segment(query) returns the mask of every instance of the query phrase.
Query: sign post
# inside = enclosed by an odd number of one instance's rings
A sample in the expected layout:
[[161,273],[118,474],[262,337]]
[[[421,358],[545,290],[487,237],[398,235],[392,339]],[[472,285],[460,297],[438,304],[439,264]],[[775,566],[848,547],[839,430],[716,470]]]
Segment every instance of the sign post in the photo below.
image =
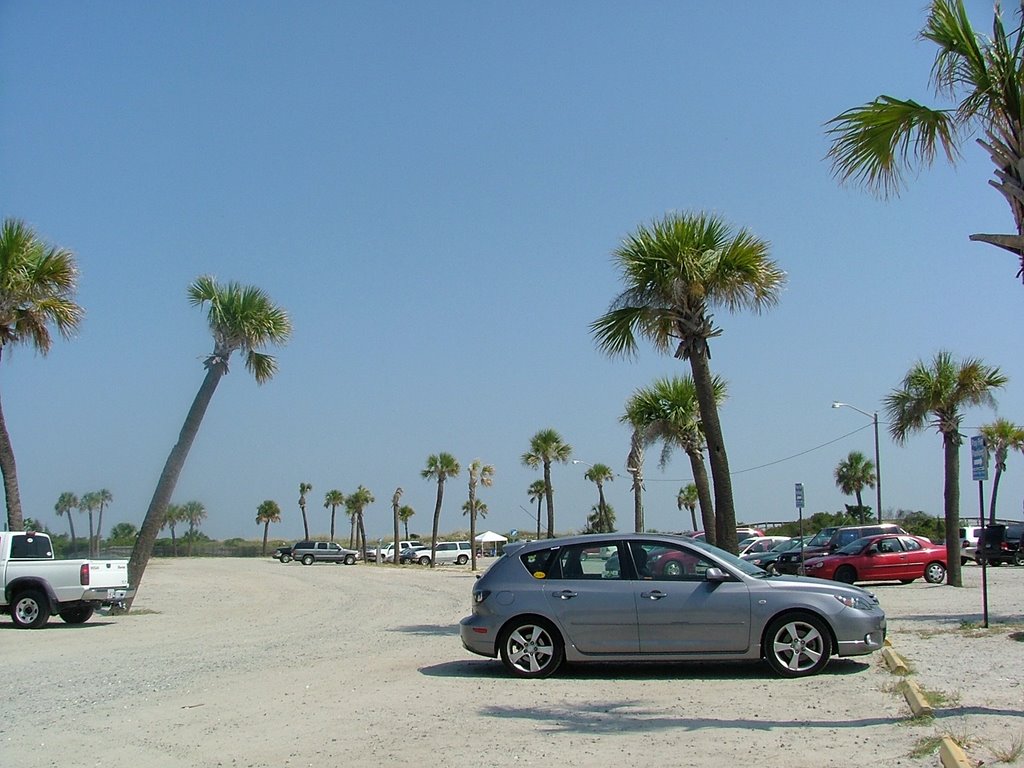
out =
[[804,561],[804,540],[803,517],[803,511],[805,503],[803,483],[795,483],[795,504],[798,512],[800,543],[801,544],[799,573],[805,576]]
[[[986,539],[985,526],[984,493],[984,481],[988,479],[988,464],[989,454],[984,436],[971,436],[971,447],[972,479],[978,481],[979,497],[979,518],[981,530],[978,542],[978,550],[982,547]],[[979,560],[982,568],[983,625],[985,629],[989,627],[987,579],[987,562],[983,557]],[[947,558],[948,556],[948,543],[947,545]],[[978,554],[976,549],[976,558]]]

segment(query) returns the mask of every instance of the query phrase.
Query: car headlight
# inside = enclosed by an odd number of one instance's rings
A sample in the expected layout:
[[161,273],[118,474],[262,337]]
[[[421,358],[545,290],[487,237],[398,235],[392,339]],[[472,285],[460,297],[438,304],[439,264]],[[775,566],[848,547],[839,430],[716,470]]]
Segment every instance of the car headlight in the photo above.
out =
[[862,610],[873,610],[874,604],[869,600],[864,597],[840,594],[835,594],[834,597],[847,607]]
[[818,569],[822,568],[825,564],[821,561],[816,562],[812,562],[804,566],[808,569]]

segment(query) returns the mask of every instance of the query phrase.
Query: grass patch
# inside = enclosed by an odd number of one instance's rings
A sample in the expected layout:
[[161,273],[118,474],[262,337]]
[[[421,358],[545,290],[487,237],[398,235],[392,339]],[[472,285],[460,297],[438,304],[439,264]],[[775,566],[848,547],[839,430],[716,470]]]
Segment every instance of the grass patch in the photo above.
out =
[[960,704],[960,693],[955,693],[951,694],[943,691],[927,689],[919,686],[922,693],[929,704],[934,708],[944,708]]
[[910,757],[915,758],[925,757],[934,753],[939,749],[942,741],[942,735],[936,734],[934,735],[918,738],[909,754]]
[[1006,763],[1015,763],[1024,753],[1024,734],[1020,734],[1013,738],[1007,746],[994,745],[990,743],[986,744],[987,749],[990,751],[997,762]]

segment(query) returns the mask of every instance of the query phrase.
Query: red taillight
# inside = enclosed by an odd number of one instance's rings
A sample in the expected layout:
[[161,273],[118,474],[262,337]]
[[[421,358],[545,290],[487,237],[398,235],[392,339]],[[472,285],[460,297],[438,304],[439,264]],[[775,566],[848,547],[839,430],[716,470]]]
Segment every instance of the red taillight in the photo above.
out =
[[487,634],[488,630],[484,627],[473,627],[473,632],[479,634]]
[[80,566],[80,584],[83,586],[88,586],[90,582],[89,564],[85,563]]

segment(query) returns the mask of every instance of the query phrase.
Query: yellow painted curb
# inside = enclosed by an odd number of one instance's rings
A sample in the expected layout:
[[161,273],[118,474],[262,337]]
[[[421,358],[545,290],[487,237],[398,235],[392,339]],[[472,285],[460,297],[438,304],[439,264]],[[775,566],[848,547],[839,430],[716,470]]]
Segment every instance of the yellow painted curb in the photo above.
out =
[[917,683],[911,679],[907,679],[901,682],[900,687],[916,718],[917,717],[929,717],[933,715],[933,710]]
[[940,748],[940,758],[943,768],[973,768],[971,763],[962,749],[952,738],[947,735],[942,737]]
[[884,647],[881,652],[882,657],[891,672],[901,675],[905,675],[909,674],[909,668],[900,656],[890,647]]

